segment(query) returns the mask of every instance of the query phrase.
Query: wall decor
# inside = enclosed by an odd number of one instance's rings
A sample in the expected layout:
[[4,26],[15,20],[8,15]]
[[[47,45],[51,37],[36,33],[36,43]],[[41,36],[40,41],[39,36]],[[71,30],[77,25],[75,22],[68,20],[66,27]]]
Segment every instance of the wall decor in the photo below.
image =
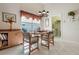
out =
[[74,17],[71,19],[76,19],[74,18],[75,16],[75,12],[74,11],[70,11],[69,13],[68,11],[68,15]]
[[16,22],[16,14],[14,14],[6,12],[2,12],[2,17],[4,22],[13,21],[11,22]]
[[11,13],[3,12],[2,11],[3,22],[9,23],[10,25],[10,30],[12,30],[12,23],[15,22],[16,22],[16,15]]

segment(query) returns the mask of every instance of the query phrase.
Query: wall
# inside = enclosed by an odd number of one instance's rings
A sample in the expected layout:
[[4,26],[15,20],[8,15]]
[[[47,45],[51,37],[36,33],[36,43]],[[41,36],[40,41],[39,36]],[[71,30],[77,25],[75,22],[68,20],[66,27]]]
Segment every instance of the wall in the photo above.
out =
[[1,21],[3,20],[2,17],[2,12],[6,12],[16,14],[16,23],[13,23],[13,29],[20,28],[21,28],[20,25],[20,10],[18,5],[17,4],[7,3],[1,3],[0,6],[0,29],[9,29],[9,24]]
[[[63,35],[63,39],[66,40],[74,42],[79,42],[79,14],[75,16],[75,19],[74,20],[66,15],[64,13],[63,19],[65,19],[61,22],[64,23],[62,25]],[[74,21],[75,20],[77,21]]]

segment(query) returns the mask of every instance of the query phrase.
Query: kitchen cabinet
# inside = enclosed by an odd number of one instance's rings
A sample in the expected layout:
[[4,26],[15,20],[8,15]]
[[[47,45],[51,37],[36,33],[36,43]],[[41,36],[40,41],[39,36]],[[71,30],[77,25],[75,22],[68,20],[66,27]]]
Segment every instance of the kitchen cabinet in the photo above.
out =
[[[12,30],[0,30],[0,33],[7,33],[8,35],[7,39],[8,43],[6,46],[3,46],[1,38],[0,40],[0,49],[6,48],[18,45],[23,43],[23,35],[21,31],[22,30],[16,29]],[[6,43],[6,42],[5,41],[5,43]]]

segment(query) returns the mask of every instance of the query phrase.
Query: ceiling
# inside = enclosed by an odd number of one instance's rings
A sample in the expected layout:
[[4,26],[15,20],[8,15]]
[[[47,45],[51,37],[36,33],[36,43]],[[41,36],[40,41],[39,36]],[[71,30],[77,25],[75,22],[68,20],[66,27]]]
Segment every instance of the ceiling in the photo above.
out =
[[21,10],[22,10],[33,13],[34,14],[38,14],[38,10],[39,11],[43,10],[44,6],[43,8],[43,4],[39,4],[35,3],[36,4],[30,3],[22,3],[20,4],[19,5]]
[[57,9],[62,8],[71,7],[75,7],[75,6],[79,7],[79,3],[21,3],[17,4],[20,6],[20,9],[25,11],[30,12],[34,14],[38,15],[38,11],[41,11],[49,7],[49,10],[51,8],[55,9],[53,8],[59,8]]

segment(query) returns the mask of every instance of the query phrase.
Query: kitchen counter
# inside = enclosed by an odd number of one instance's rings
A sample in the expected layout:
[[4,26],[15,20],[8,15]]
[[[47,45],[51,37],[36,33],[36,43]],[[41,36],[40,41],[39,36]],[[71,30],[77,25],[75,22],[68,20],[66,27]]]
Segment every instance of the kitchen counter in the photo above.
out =
[[18,31],[22,29],[11,29],[13,30],[7,29],[0,29],[0,31]]

